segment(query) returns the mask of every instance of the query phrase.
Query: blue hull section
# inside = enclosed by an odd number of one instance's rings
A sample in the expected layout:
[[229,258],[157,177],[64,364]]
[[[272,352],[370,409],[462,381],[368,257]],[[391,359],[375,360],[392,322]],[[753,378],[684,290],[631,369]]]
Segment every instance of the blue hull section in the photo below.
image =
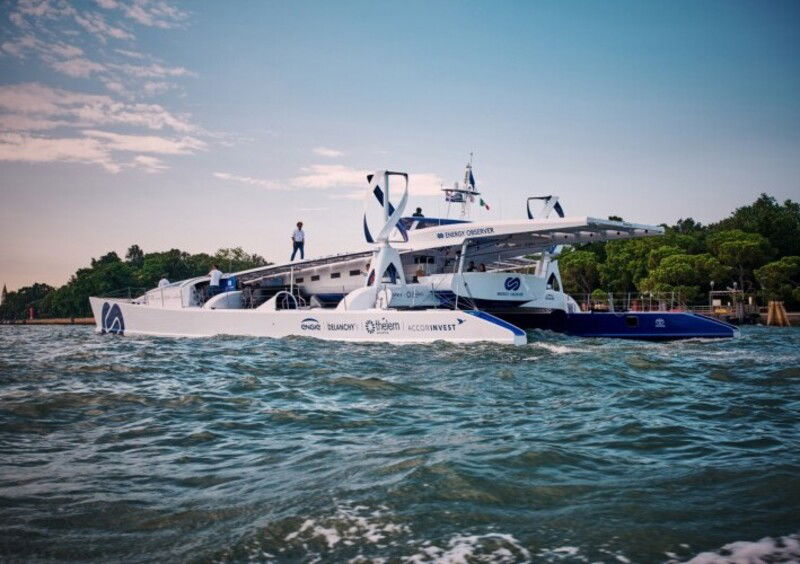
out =
[[620,313],[602,312],[592,312],[567,314],[562,312],[555,312],[550,314],[528,313],[518,308],[517,311],[492,312],[497,316],[526,329],[548,329],[574,336],[652,340],[670,340],[694,338],[731,338],[739,335],[738,327],[703,315],[685,312],[624,312]]

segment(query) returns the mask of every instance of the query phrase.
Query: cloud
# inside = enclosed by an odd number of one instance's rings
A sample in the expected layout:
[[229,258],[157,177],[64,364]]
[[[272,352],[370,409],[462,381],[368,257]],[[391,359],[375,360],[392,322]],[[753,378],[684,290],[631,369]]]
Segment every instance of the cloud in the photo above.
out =
[[75,9],[72,14],[75,21],[88,32],[92,34],[103,43],[106,43],[108,37],[120,40],[133,40],[135,35],[125,30],[107,23],[105,19],[101,14],[94,12],[79,12]]
[[207,148],[207,144],[200,139],[189,137],[174,139],[156,136],[128,135],[96,130],[84,130],[83,135],[87,137],[104,141],[108,150],[153,153],[168,155],[180,155],[193,153]]
[[87,77],[94,73],[106,70],[104,66],[84,58],[75,58],[66,60],[52,62],[51,66],[56,70],[72,77]]
[[20,0],[18,3],[18,9],[19,13],[38,18],[47,18],[52,19],[62,15],[69,10],[69,6],[59,2],[48,0]]
[[15,132],[25,132],[47,130],[53,129],[64,126],[71,126],[72,122],[61,120],[54,120],[15,114],[0,114],[0,131]]
[[166,2],[157,0],[133,0],[133,2],[123,7],[124,12],[127,17],[134,20],[140,24],[147,26],[163,28],[169,28],[176,27],[187,18],[187,14]]
[[[90,5],[62,0],[6,0],[10,19],[16,27],[10,27],[6,38],[0,45],[0,54],[25,60],[33,56],[52,69],[73,78],[96,78],[111,91],[130,99],[156,96],[176,86],[169,81],[196,76],[194,72],[180,66],[170,65],[154,57],[140,53],[130,46],[136,39],[132,26],[145,26],[165,29],[181,26],[188,15],[164,0],[95,0],[100,11],[91,9]],[[126,43],[112,49],[104,48],[110,41]],[[94,57],[86,57],[83,42],[89,45],[85,47]],[[82,41],[81,47],[74,45],[74,41]],[[131,64],[133,58],[137,64]]]
[[105,88],[109,94],[88,93],[33,83],[7,84],[0,86],[0,161],[37,163],[65,162],[95,165],[113,173],[132,168],[151,173],[165,171],[170,164],[162,158],[193,154],[207,149],[212,135],[193,123],[189,115],[176,113],[159,104],[143,103],[140,98],[159,95],[178,86],[175,80],[196,75],[189,70],[137,51],[135,32],[138,26],[169,28],[182,26],[188,15],[165,0],[95,0],[94,4],[64,0],[6,0],[3,11],[12,25],[5,27],[0,48],[0,57],[10,57],[38,71],[48,68],[90,85],[91,89]]
[[100,165],[109,172],[116,173],[121,170],[121,166],[113,161],[109,153],[98,140],[87,138],[50,138],[36,137],[15,133],[0,133],[0,160],[34,163],[57,162],[73,162]]
[[334,158],[343,156],[344,152],[334,149],[323,147],[318,147],[313,149],[314,153],[320,156]]
[[124,15],[142,25],[153,27],[166,28],[176,27],[187,18],[187,14],[171,5],[167,2],[158,0],[135,0],[125,3],[120,2],[116,0],[95,0],[98,6],[107,10],[114,10],[121,9]]
[[[290,179],[290,184],[299,188],[329,189],[342,187],[357,188],[366,188],[367,184],[366,176],[375,171],[333,164],[329,165],[316,164],[300,170],[304,173]],[[410,173],[409,178],[409,193],[413,196],[440,196],[443,180],[439,175],[432,173]],[[333,196],[339,198],[352,198],[357,199],[363,196],[362,192],[354,192],[349,194]]]
[[174,88],[174,85],[167,82],[159,81],[148,81],[143,84],[143,90],[150,95],[158,94]]
[[145,155],[137,155],[130,164],[120,163],[113,153],[120,152],[155,153],[161,155],[181,155],[190,154],[205,148],[205,142],[191,138],[173,139],[150,136],[124,135],[101,131],[86,130],[81,137],[46,137],[10,132],[0,134],[0,161],[26,162],[30,163],[69,162],[99,165],[109,172],[117,173],[126,167],[139,167],[148,172],[159,172],[167,169],[167,165],[160,159]]
[[[340,199],[359,200],[363,199],[367,185],[366,176],[375,171],[355,168],[337,164],[315,164],[301,169],[302,174],[292,177],[285,181],[281,181],[237,175],[226,172],[214,172],[213,176],[222,180],[231,181],[272,190],[285,190],[291,188],[300,189],[333,190],[329,198],[334,199]],[[433,173],[418,173],[409,175],[409,189],[410,195],[420,197],[441,195],[442,178]],[[347,191],[334,191],[345,187]]]
[[154,173],[162,172],[168,168],[162,160],[151,156],[139,155],[134,158],[133,165],[142,168],[145,172]]
[[194,73],[183,67],[171,67],[156,63],[148,65],[134,65],[128,64],[112,65],[112,67],[120,70],[125,73],[141,78],[154,78],[173,77],[196,76]]
[[[53,120],[54,126],[69,125],[83,128],[110,125],[121,125],[145,128],[155,130],[171,129],[183,133],[197,133],[200,129],[192,124],[187,116],[176,116],[158,104],[128,103],[119,102],[106,95],[86,94],[45,86],[35,82],[14,85],[0,86],[0,124],[5,117],[7,121],[19,120],[17,124],[22,125],[21,117],[40,120],[43,125],[48,120]],[[44,129],[40,126],[29,129]],[[27,129],[22,126],[12,129]]]
[[127,57],[138,59],[146,59],[147,57],[145,54],[135,51],[127,49],[122,49],[118,48],[113,50],[114,51]]
[[50,46],[50,51],[55,54],[61,57],[68,58],[78,57],[83,55],[83,50],[76,46],[64,43],[59,43]]
[[304,173],[294,177],[289,181],[293,186],[303,188],[326,189],[338,187],[355,187],[366,183],[366,177],[371,171],[364,169],[357,169],[343,165],[329,164],[315,164],[300,170]]
[[257,186],[271,190],[282,190],[286,188],[278,182],[270,180],[236,175],[225,172],[214,172],[213,176],[222,180],[232,181],[253,186]]
[[410,195],[419,197],[428,196],[441,196],[444,182],[442,178],[438,175],[433,173],[409,173],[409,191]]

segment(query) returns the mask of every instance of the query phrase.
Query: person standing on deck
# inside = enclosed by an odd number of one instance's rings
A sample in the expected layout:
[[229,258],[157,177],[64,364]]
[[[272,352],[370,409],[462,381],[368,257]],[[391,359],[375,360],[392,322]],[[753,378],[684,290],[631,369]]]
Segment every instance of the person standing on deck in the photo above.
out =
[[166,274],[163,274],[161,278],[158,283],[158,288],[162,288],[170,285],[170,283],[168,279]]
[[212,264],[212,268],[208,275],[209,275],[210,279],[209,286],[209,297],[213,296],[220,293],[221,289],[220,284],[221,282],[222,272],[218,270],[217,264]]
[[293,261],[298,250],[300,251],[300,259],[304,261],[304,239],[305,237],[303,229],[303,223],[299,221],[296,225],[296,228],[292,234],[291,239],[293,243],[293,250],[290,261]]

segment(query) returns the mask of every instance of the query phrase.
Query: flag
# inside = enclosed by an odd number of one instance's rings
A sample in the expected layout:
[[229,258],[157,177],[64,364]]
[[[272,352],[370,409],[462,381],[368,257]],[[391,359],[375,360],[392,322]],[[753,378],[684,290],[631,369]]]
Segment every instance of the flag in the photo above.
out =
[[481,207],[484,207],[488,210],[486,211],[490,210],[490,206],[481,198],[479,201],[479,203]]
[[468,183],[471,188],[474,189],[476,185],[472,170],[470,167],[468,178]]

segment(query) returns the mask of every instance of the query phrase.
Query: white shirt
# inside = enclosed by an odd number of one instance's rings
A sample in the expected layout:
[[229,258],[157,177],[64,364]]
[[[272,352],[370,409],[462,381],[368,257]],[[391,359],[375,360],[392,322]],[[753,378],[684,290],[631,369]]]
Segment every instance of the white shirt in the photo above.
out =
[[217,269],[212,269],[209,274],[210,278],[210,286],[219,286],[222,276],[222,272]]
[[295,229],[292,235],[292,237],[293,241],[298,242],[303,242],[304,240],[304,233],[302,229]]
[[160,288],[162,288],[170,285],[169,279],[163,278],[159,281],[158,286]]

